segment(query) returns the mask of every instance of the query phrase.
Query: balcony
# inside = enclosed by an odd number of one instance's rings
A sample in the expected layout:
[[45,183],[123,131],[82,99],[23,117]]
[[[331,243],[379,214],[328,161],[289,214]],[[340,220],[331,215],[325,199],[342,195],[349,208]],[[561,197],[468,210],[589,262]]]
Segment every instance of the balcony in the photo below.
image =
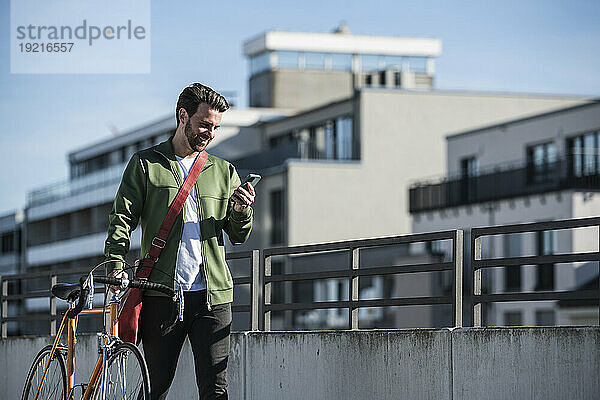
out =
[[434,182],[420,182],[411,186],[409,190],[410,212],[415,213],[519,197],[571,189],[588,190],[600,190],[600,175],[597,168],[584,168],[583,171],[593,171],[588,174],[574,174],[569,161],[565,160],[560,160],[555,162],[541,165],[534,165],[525,163],[493,166],[480,172],[475,176],[469,176],[465,175],[438,179]]
[[83,176],[68,180],[61,181],[35,189],[29,192],[27,198],[27,203],[28,207],[38,206],[56,201],[100,187],[103,187],[112,184],[117,184],[120,180],[126,165],[124,162]]

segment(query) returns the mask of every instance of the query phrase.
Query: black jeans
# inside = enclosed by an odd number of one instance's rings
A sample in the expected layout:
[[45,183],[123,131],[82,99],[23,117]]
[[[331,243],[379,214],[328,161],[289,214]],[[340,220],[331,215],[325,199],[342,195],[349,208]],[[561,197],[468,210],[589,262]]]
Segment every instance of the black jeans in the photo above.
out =
[[196,379],[200,399],[227,399],[226,370],[230,348],[230,330],[232,318],[230,303],[213,306],[209,312],[206,303],[206,291],[184,292],[184,321],[178,321],[173,330],[163,337],[159,326],[170,318],[173,304],[169,298],[148,296],[144,298],[141,316],[141,335],[145,358],[149,369],[152,399],[165,399],[174,377],[179,355],[186,336],[189,338],[194,356]]

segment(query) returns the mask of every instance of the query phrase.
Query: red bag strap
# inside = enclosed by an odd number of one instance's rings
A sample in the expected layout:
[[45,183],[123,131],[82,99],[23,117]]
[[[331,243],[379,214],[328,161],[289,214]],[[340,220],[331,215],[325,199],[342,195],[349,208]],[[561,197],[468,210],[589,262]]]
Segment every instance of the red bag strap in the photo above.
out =
[[137,278],[147,278],[150,274],[152,268],[160,255],[161,251],[165,247],[168,236],[177,217],[181,211],[186,200],[193,187],[208,158],[208,153],[202,151],[196,158],[183,184],[180,188],[164,219],[162,224],[157,234],[152,240],[150,249],[146,257],[142,260],[138,269],[136,275]]

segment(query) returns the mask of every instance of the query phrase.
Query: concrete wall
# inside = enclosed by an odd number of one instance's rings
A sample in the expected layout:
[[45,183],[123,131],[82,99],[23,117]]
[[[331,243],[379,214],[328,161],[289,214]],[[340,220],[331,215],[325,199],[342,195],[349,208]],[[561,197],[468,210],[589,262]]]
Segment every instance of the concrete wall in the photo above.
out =
[[249,102],[251,107],[268,107],[306,109],[325,104],[351,96],[353,91],[353,74],[349,71],[327,71],[293,70],[280,69],[282,70],[267,71],[249,78]]
[[[233,334],[228,373],[230,399],[261,399],[454,399],[597,399],[600,394],[600,327],[582,328],[510,328],[370,331],[241,333]],[[15,338],[0,341],[0,392],[5,399],[19,398],[25,376],[35,353],[50,339],[42,338]],[[196,398],[191,352],[186,341],[169,399]],[[95,336],[80,336],[78,344],[77,383],[90,372],[86,360],[96,357]]]

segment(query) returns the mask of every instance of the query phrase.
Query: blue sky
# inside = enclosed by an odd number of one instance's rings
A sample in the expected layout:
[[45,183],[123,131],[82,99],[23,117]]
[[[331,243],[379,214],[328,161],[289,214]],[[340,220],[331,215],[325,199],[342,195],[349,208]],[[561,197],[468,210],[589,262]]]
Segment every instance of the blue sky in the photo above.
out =
[[600,1],[418,1],[388,1],[368,2],[308,0],[300,2],[232,1],[227,3],[211,1],[153,1],[151,11],[151,73],[136,75],[87,74],[55,75],[50,74],[24,75],[10,73],[10,0],[1,0],[0,19],[4,30],[0,40],[0,160],[0,188],[0,215],[25,206],[26,191],[68,178],[66,154],[70,151],[110,136],[110,126],[116,126],[120,132],[172,113],[178,92],[190,82],[200,81],[222,91],[237,91],[239,106],[246,105],[248,67],[242,52],[242,41],[268,30],[328,32],[344,20],[354,34],[384,35],[441,38],[443,51],[436,64],[436,89],[568,94],[600,96]]

